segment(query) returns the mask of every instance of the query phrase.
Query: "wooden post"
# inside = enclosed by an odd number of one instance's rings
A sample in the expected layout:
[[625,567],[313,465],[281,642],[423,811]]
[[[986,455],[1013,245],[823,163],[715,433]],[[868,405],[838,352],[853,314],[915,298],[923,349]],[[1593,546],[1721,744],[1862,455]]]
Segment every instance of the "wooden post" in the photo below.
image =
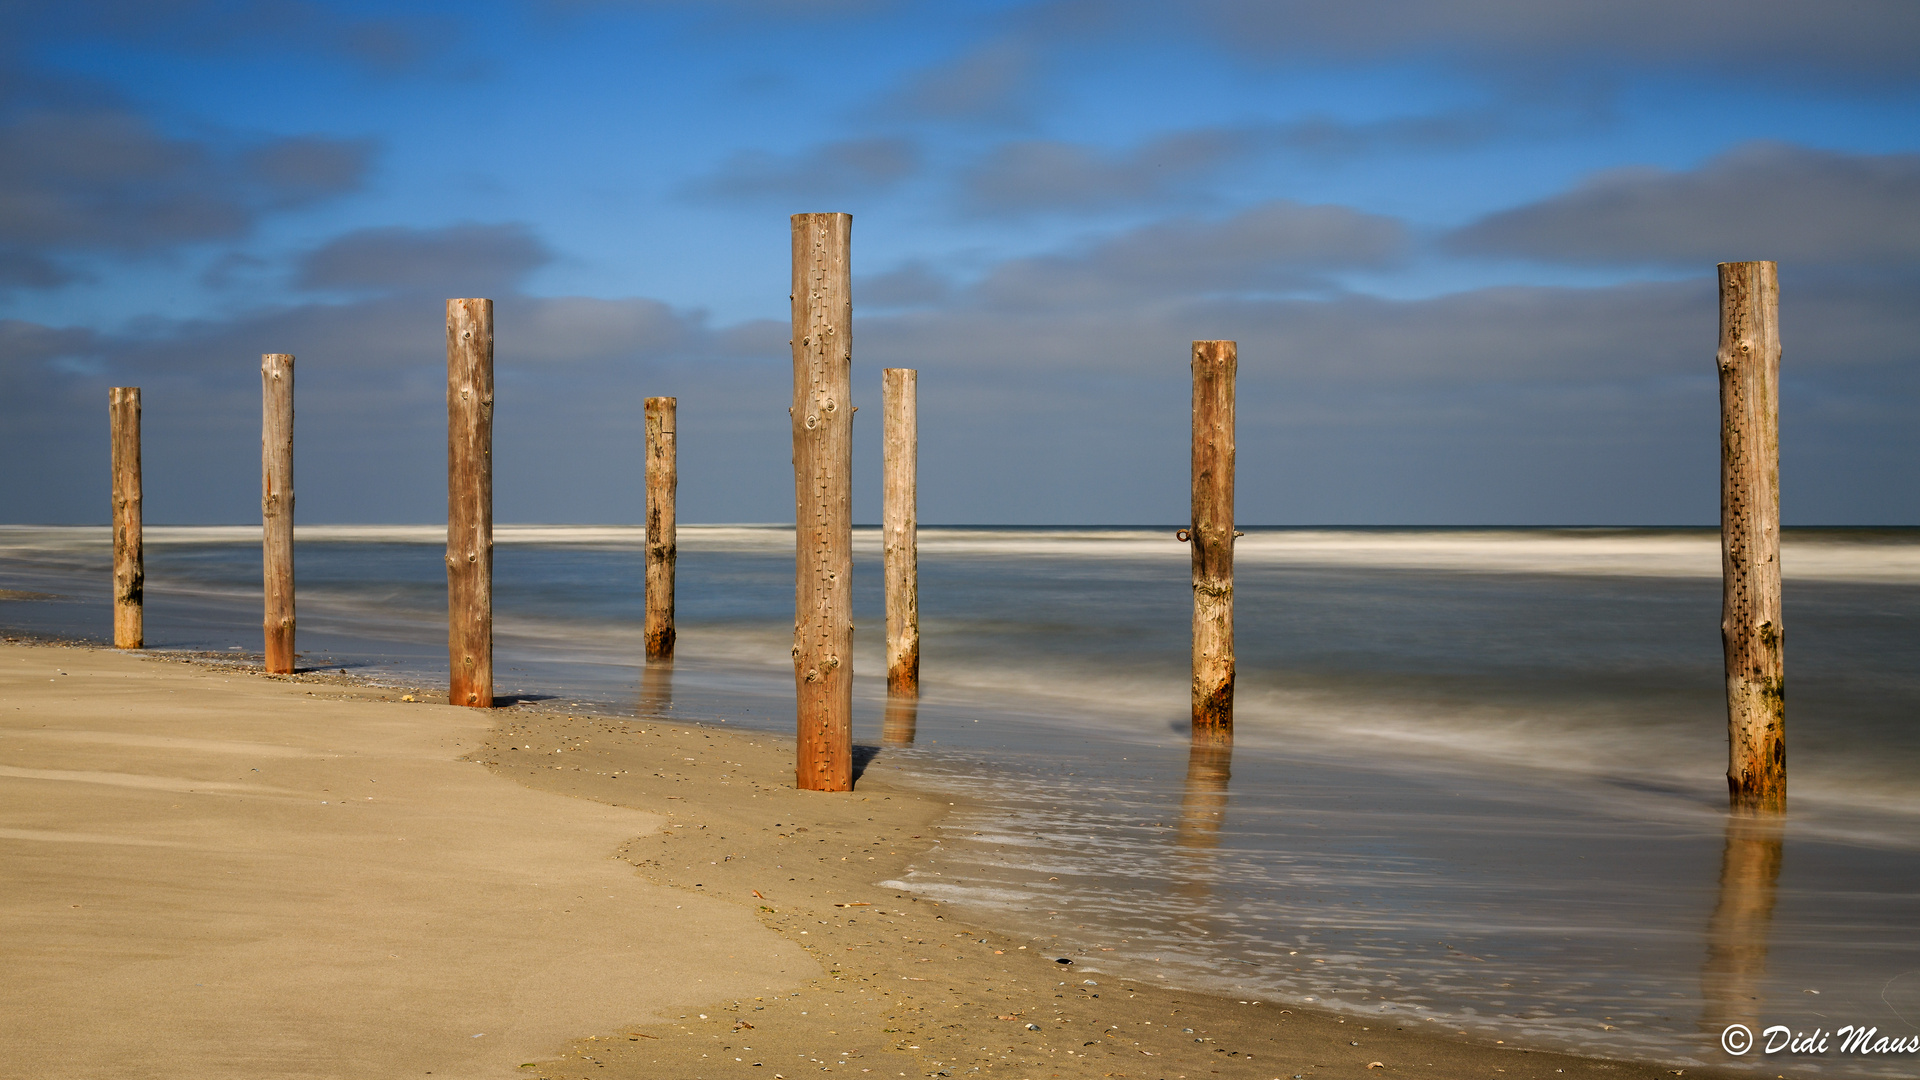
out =
[[920,665],[920,642],[917,601],[917,371],[910,369],[883,369],[883,532],[888,678],[889,695],[917,697]]
[[677,552],[676,499],[677,492],[676,399],[671,397],[652,397],[645,399],[644,410],[646,469],[646,511],[645,654],[648,661],[671,660],[675,644],[674,609]]
[[491,632],[492,496],[491,443],[493,411],[493,305],[490,299],[451,299],[447,301],[448,409],[448,530],[446,559],[448,578],[450,680],[449,704],[491,708],[493,700],[492,636]]
[[262,440],[262,510],[263,526],[264,668],[268,673],[289,674],[295,670],[295,624],[293,440],[294,409],[293,404],[294,356],[286,354],[263,354],[261,364],[263,417]]
[[796,491],[796,611],[793,653],[797,693],[796,786],[805,790],[846,791],[852,788],[851,695],[851,460],[852,456],[850,234],[852,216],[842,213],[817,213],[792,216],[792,341],[794,389],[791,413]]
[[1235,664],[1233,630],[1233,581],[1236,345],[1234,341],[1195,341],[1192,345],[1192,521],[1190,533],[1194,603],[1192,630],[1192,729],[1195,740],[1224,743],[1231,740]]
[[141,392],[139,387],[110,388],[111,469],[114,554],[114,646],[125,649],[143,649],[144,565],[143,561],[141,443]]
[[1783,636],[1780,562],[1778,380],[1780,355],[1777,268],[1773,262],[1720,263],[1721,334],[1717,356],[1721,394],[1723,598],[1723,637],[1729,725],[1729,794],[1735,809],[1784,811],[1786,802]]

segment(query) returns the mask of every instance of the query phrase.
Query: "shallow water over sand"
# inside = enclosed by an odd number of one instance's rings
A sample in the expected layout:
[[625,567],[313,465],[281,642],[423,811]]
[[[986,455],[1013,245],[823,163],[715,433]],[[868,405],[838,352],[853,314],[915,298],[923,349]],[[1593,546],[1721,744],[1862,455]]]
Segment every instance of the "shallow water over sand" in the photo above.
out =
[[[1186,739],[1187,552],[1166,530],[927,530],[921,534],[925,697],[908,719],[866,674],[857,687],[857,737],[910,760],[928,782],[980,801],[903,884],[975,908],[992,921],[1058,940],[1082,969],[1411,1017],[1440,1028],[1603,1054],[1724,1063],[1716,1035],[1731,1020],[1808,1030],[1864,1021],[1890,1033],[1920,1033],[1920,548],[1914,531],[1790,532],[1785,555],[1792,818],[1776,833],[1725,816],[1717,537],[1704,530],[1251,531],[1238,548],[1238,743],[1230,756],[1190,752]],[[640,669],[640,536],[637,529],[502,528],[496,558],[498,682],[508,695],[781,729],[791,725],[791,531],[770,527],[682,527],[679,660],[670,671]],[[299,537],[300,640],[306,663],[444,681],[443,533],[435,529],[303,529]],[[258,651],[258,530],[151,529],[148,534],[148,640],[154,647]],[[99,638],[106,625],[106,530],[0,529],[0,587],[71,598],[0,602],[0,626]],[[858,538],[856,672],[880,672],[877,536]],[[1800,1073],[1914,1075],[1917,1060],[1827,1056],[1791,1060]]]

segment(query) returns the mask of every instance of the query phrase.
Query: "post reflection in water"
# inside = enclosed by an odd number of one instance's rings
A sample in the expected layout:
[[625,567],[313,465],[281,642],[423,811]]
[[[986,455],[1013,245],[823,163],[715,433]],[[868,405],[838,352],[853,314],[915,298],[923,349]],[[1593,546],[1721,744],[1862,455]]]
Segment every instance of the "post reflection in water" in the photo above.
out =
[[916,734],[918,701],[917,697],[889,695],[883,718],[882,744],[893,746],[913,746]]
[[1196,740],[1192,744],[1175,842],[1176,852],[1182,859],[1176,883],[1176,894],[1196,900],[1206,900],[1211,894],[1210,880],[1213,872],[1213,856],[1225,818],[1230,777],[1232,744]]
[[647,662],[643,668],[637,705],[637,714],[643,718],[665,718],[672,708],[672,663],[668,660],[655,659]]
[[1783,855],[1782,818],[1779,814],[1734,812],[1727,817],[1718,902],[1707,926],[1707,953],[1701,976],[1703,1001],[1702,1030],[1717,1039],[1724,1027],[1736,1022],[1754,1026],[1763,1009],[1762,992],[1768,953],[1768,940]]

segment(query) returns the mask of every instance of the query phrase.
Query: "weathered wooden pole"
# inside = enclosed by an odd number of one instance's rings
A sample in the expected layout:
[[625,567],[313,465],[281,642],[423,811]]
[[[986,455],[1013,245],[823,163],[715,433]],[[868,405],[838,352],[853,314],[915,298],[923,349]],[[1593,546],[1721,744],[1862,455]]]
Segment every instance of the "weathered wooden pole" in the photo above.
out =
[[918,696],[920,645],[917,601],[917,373],[914,369],[883,369],[883,531],[888,680],[889,696]]
[[1195,341],[1192,345],[1192,490],[1190,538],[1194,603],[1192,630],[1192,729],[1195,740],[1224,743],[1231,741],[1235,665],[1233,627],[1233,587],[1236,342],[1230,341]]
[[851,696],[852,685],[851,548],[851,359],[850,214],[818,213],[792,216],[792,340],[794,391],[791,411],[796,492],[796,609],[793,653],[797,693],[796,786],[805,790],[846,791],[852,788]]
[[141,392],[139,387],[110,388],[110,420],[114,561],[114,643],[117,648],[140,649],[144,646],[143,625],[144,584],[141,453]]
[[286,354],[263,354],[261,362],[263,418],[262,437],[262,512],[263,526],[264,666],[267,673],[292,674],[295,667],[295,625],[293,438],[294,412],[293,400],[294,356]]
[[451,299],[447,301],[448,408],[448,519],[447,552],[450,676],[449,704],[482,707],[493,706],[491,575],[493,553],[491,443],[493,412],[493,305],[490,299]]
[[1782,596],[1779,554],[1779,357],[1777,266],[1772,261],[1719,264],[1721,331],[1717,358],[1721,395],[1723,599],[1723,637],[1729,725],[1729,794],[1734,809],[1783,812],[1786,804]]
[[645,654],[648,661],[671,660],[675,646],[674,602],[677,553],[676,498],[677,492],[676,399],[672,397],[652,397],[645,399],[644,410],[646,469],[646,507]]

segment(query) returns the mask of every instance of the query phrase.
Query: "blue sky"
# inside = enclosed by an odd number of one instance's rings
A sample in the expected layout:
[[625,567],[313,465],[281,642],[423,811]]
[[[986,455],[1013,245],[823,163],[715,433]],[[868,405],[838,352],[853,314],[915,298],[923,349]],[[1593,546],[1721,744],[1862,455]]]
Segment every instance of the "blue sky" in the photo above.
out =
[[[1221,336],[1241,341],[1239,517],[1253,524],[1707,524],[1717,519],[1713,262],[1775,257],[1783,279],[1783,499],[1790,524],[1916,524],[1920,333],[1920,9],[1905,0],[1818,5],[1772,0],[1539,4],[1518,0],[953,3],[817,0],[312,4],[291,0],[116,0],[54,5],[0,2],[0,521],[104,521],[106,386],[144,387],[149,521],[247,521],[256,514],[258,353],[298,355],[297,487],[301,521],[440,521],[444,508],[443,299],[482,294],[497,300],[497,516],[504,521],[638,521],[641,397],[680,397],[683,521],[789,521],[787,214],[824,209],[854,213],[856,388],[873,406],[882,366],[920,368],[924,522],[1175,523],[1186,502],[1187,341]],[[857,517],[877,519],[878,439],[858,423]]]

